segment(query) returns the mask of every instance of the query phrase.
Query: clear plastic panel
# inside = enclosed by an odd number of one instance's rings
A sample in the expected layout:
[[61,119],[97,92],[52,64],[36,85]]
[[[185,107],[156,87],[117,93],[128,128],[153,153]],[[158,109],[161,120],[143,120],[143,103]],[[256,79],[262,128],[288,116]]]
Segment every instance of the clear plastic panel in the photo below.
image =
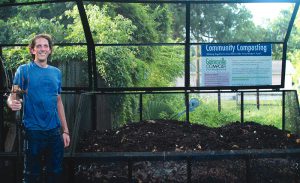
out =
[[[49,59],[48,64],[57,67],[61,70],[62,74],[62,87],[88,87],[89,75],[88,70],[87,52],[87,48],[84,46],[74,46],[70,47],[54,46],[53,51],[53,55]],[[32,59],[28,49],[26,46],[20,47],[7,47],[3,49],[3,55],[4,61],[3,63],[7,71],[12,71],[9,75],[10,79],[12,79],[14,75],[11,75],[18,66],[22,64],[29,63]]]
[[61,70],[62,74],[62,87],[88,87],[89,75],[90,74],[88,68],[87,47],[85,46],[58,46],[54,48],[54,52],[51,60],[53,60],[48,64],[51,64],[57,67]]
[[121,47],[113,46],[100,47],[99,45],[96,49],[96,61],[97,70],[99,74],[98,79],[98,88],[108,88],[112,87],[116,88],[129,87],[167,87],[184,86],[183,77],[184,79],[184,46],[139,46],[141,47],[133,46],[123,46]]
[[111,44],[146,43],[179,43],[184,41],[185,37],[183,33],[185,24],[185,5],[178,3],[161,3],[157,4],[153,3],[99,3],[85,1],[85,9],[95,44]]
[[[210,43],[233,42],[270,42],[283,41],[287,32],[288,25],[290,20],[294,3],[278,3],[226,3],[208,4],[200,3],[191,5],[191,16],[190,20],[191,24],[191,42],[201,43],[200,42]],[[283,29],[280,30],[281,34],[276,33],[277,30],[271,29],[272,22],[275,18],[279,18],[283,19]],[[283,10],[287,12],[284,14],[279,14]],[[250,29],[243,29],[243,27],[250,27]]]
[[[78,43],[82,43],[86,42],[84,38],[84,34],[81,22],[79,17],[79,13],[71,10],[78,8],[74,2],[67,2],[65,3],[47,3],[27,5],[12,6],[8,6],[0,7],[0,13],[2,16],[0,23],[1,32],[0,35],[0,43],[5,44],[28,44],[30,39],[36,34],[46,33],[51,34],[55,43],[63,43],[67,42]],[[81,34],[84,39],[79,39]],[[77,20],[80,22],[75,22]]]

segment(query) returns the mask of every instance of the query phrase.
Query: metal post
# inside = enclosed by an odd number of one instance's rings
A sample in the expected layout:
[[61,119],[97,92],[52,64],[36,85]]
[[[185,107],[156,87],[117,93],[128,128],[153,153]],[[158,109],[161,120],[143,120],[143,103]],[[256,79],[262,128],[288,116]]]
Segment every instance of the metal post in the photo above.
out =
[[260,103],[259,94],[259,90],[258,88],[256,93],[257,95],[256,99],[257,101],[256,100],[257,106],[258,111],[260,108]]
[[[72,158],[67,158],[66,160],[66,157],[64,162],[67,167],[67,175],[65,175],[65,179],[64,179],[66,182],[70,183],[74,183],[75,181],[75,160]],[[66,181],[66,177],[67,177],[67,181]]]
[[[88,61],[89,81],[89,90],[95,90],[97,87],[97,76],[96,61],[95,46],[91,31],[90,26],[88,22],[87,14],[86,14],[83,2],[79,0],[76,1],[76,2],[81,20],[86,40],[88,45],[87,50],[88,48]],[[92,98],[93,97],[91,104],[92,114],[92,125],[93,129],[97,129],[97,101],[96,103],[97,96],[93,94]]]
[[246,183],[249,183],[250,181],[250,176],[251,178],[250,172],[249,172],[251,167],[250,166],[250,159],[248,158],[247,157],[245,161],[246,165]]
[[131,160],[129,158],[128,163],[128,181],[129,183],[133,182],[132,175],[132,164],[133,164]]
[[[190,2],[187,2],[186,5],[186,33],[185,50],[185,87],[189,87],[190,85]],[[186,112],[186,122],[189,123],[189,96],[187,92],[187,90],[185,90],[185,94]]]
[[244,123],[244,92],[241,92],[241,123]]
[[[4,150],[4,95],[3,97],[4,91],[4,83],[3,79],[5,78],[1,77],[0,80],[0,92],[1,90],[0,97],[0,135],[1,133],[0,138],[0,151],[3,152]],[[3,64],[0,64],[0,72],[2,75],[5,68],[2,68]],[[0,45],[0,56],[1,58],[2,56],[2,48]],[[2,63],[2,61],[0,57],[0,63]]]
[[187,160],[187,182],[190,183],[191,183],[191,161],[189,157]]
[[219,89],[218,91],[218,111],[220,114],[221,110],[221,94]]
[[189,118],[189,111],[190,113],[189,106],[189,95],[187,91],[185,93],[185,98],[186,112],[186,123],[190,123]]
[[139,94],[139,106],[140,120],[141,122],[143,119],[143,94]]
[[285,103],[286,97],[286,91],[282,91],[282,128],[283,132],[285,129],[285,125],[286,121],[285,120],[286,116],[285,111],[285,105],[286,101]]
[[188,1],[186,4],[186,32],[185,49],[185,87],[189,87],[190,85],[190,4]]

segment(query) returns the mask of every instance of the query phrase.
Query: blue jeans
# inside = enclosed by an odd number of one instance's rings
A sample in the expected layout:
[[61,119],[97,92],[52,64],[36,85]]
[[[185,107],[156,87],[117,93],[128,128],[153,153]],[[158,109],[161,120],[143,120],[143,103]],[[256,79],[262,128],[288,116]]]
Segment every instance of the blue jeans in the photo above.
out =
[[62,174],[62,166],[64,151],[64,146],[62,136],[59,128],[49,130],[45,131],[39,130],[31,130],[25,129],[25,141],[24,148],[25,152],[24,161],[24,183],[39,183],[43,181],[43,168],[44,170],[44,176],[47,183],[55,183],[62,182],[61,178]]

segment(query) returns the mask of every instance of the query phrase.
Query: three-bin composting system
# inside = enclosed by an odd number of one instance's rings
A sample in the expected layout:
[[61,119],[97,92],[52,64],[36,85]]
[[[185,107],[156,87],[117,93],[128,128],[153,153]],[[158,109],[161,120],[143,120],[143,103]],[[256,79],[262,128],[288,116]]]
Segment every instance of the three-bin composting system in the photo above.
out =
[[[1,75],[8,69],[24,62],[27,36],[27,32],[45,33],[44,26],[56,36],[55,47],[51,64],[59,67],[62,72],[62,96],[71,136],[71,146],[66,149],[64,167],[65,182],[239,182],[300,182],[300,119],[297,91],[283,89],[290,85],[287,61],[288,42],[299,7],[299,1],[295,0],[272,1],[268,0],[237,1],[175,0],[123,0],[81,1],[77,0],[55,1],[8,1],[0,4],[3,20],[0,24],[5,30],[0,39],[1,66]],[[5,88],[9,85],[8,79],[1,76],[0,83],[0,131],[5,133],[0,138],[0,146],[10,149],[0,153],[0,177],[10,182],[18,182],[22,177],[22,160],[21,137],[20,129],[11,119],[10,112],[4,104],[8,93]],[[246,7],[253,5],[273,10],[273,4],[282,5],[289,4],[290,12],[284,14],[286,21],[268,28],[254,24]],[[4,122],[11,122],[8,129],[4,128]],[[27,17],[19,25],[18,18]],[[18,34],[16,24],[23,28]],[[6,134],[6,145],[2,140]]]
[[[187,94],[185,92],[117,93],[112,94],[95,92],[80,94],[79,107],[73,132],[73,142],[70,153],[76,160],[74,167],[74,181],[81,182],[85,181],[90,182],[206,182],[266,182],[270,181],[279,182],[294,182],[299,180],[299,154],[300,150],[299,125],[299,105],[297,101],[297,92],[291,91],[269,91],[259,92],[255,91],[217,92],[191,92]],[[118,120],[116,115],[112,115],[115,107],[106,108],[106,104],[113,104],[116,100],[128,98],[136,101],[133,112],[137,119],[124,124],[104,123],[103,120],[110,121]],[[177,107],[182,109],[173,114],[167,114],[171,110],[163,101],[166,97],[175,99]],[[187,95],[189,99],[188,108],[190,121],[186,122],[186,113],[185,102]],[[96,108],[90,106],[95,106],[92,101],[98,101]],[[102,123],[91,123],[91,121],[102,121]],[[94,115],[93,110],[99,111]]]

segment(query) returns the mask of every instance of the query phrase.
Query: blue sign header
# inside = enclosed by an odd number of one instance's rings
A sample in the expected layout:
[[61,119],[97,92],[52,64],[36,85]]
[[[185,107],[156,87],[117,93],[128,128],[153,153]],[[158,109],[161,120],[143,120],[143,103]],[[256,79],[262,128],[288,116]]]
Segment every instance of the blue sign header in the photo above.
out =
[[204,56],[271,56],[272,54],[272,45],[270,44],[258,43],[260,44],[201,44],[201,55]]

